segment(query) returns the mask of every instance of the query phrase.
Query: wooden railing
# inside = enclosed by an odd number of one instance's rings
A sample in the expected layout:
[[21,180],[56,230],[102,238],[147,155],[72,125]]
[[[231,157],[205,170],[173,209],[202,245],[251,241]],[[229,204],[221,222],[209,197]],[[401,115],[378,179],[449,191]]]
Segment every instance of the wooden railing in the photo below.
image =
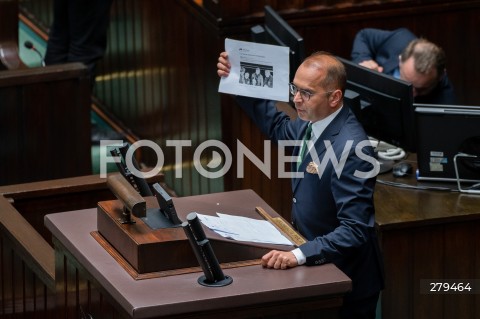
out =
[[0,196],[0,285],[1,298],[0,311],[1,316],[6,318],[18,315],[40,318],[54,318],[55,296],[55,275],[54,250],[47,242],[18,212],[5,197]]
[[0,70],[24,68],[26,67],[19,57],[18,42],[18,17],[19,9],[17,0],[4,0],[0,2]]
[[[96,175],[78,177],[6,186],[0,186],[0,318],[59,318],[56,312],[56,291],[63,287],[57,287],[55,279],[55,260],[52,240],[50,232],[45,229],[43,221],[46,214],[97,207],[98,201],[116,199],[107,186],[106,179]],[[172,197],[176,195],[164,182],[164,175],[158,175],[146,180],[149,184],[160,183]],[[91,295],[91,302],[101,306],[103,304],[101,295]]]

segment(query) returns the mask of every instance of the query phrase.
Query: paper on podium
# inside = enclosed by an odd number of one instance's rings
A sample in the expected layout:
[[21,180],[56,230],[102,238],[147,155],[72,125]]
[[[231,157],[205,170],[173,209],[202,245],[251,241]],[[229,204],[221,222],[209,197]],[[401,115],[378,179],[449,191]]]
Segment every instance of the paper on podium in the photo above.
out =
[[203,224],[223,237],[241,241],[282,245],[293,245],[293,243],[283,235],[267,220],[260,220],[239,216],[217,213],[217,216],[211,216],[196,213],[198,217]]
[[225,50],[228,54],[229,62],[231,66],[229,75],[220,79],[219,92],[251,97],[288,102],[289,100],[289,90],[288,85],[290,68],[289,65],[289,48],[287,47],[226,39],[225,42]]

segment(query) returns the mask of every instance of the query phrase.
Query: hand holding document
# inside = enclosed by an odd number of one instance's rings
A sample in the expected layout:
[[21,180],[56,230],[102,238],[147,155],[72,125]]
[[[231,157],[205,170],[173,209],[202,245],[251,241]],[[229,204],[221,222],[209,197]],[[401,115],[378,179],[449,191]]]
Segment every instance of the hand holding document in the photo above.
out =
[[293,245],[291,241],[284,236],[267,220],[260,220],[239,216],[217,213],[217,216],[211,216],[196,213],[198,217],[203,224],[220,235],[226,238],[230,238],[235,240],[242,241],[273,244],[284,245]]
[[289,48],[286,47],[226,39],[225,42],[225,47],[231,67],[229,76],[220,78],[219,92],[251,97],[289,102],[289,91],[288,87],[289,75]]

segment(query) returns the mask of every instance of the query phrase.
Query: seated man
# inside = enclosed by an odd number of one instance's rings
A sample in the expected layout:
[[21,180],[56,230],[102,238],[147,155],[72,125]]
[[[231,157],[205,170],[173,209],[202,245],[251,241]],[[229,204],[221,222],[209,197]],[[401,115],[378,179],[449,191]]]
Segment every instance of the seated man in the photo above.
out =
[[367,28],[358,32],[354,41],[351,55],[352,61],[361,65],[412,83],[415,103],[440,104],[456,104],[456,99],[453,88],[446,74],[446,57],[444,51],[439,47],[426,39],[418,38],[406,28],[402,28],[391,31]]

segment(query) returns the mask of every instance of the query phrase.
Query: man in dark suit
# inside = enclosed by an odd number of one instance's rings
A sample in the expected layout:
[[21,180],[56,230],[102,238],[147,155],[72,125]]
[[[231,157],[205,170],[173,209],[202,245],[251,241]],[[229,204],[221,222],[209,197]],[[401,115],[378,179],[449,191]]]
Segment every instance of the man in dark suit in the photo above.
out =
[[[298,116],[296,120],[291,120],[287,115],[277,110],[273,101],[242,97],[237,97],[237,101],[240,105],[265,134],[275,141],[292,140],[302,141],[307,131],[311,131],[310,142],[306,146],[301,143],[293,149],[293,158],[299,158],[297,163],[292,161],[292,172],[296,172],[298,176],[292,178],[293,199],[292,212],[292,224],[307,239],[306,243],[292,251],[271,251],[262,257],[262,265],[268,268],[285,269],[304,264],[309,265],[320,265],[326,263],[334,263],[352,279],[353,290],[346,296],[341,311],[342,318],[375,318],[375,312],[379,294],[383,286],[383,264],[374,227],[374,214],[373,195],[377,168],[373,156],[373,150],[362,127],[348,107],[343,105],[343,96],[346,84],[346,73],[343,64],[330,54],[323,52],[319,52],[309,57],[300,65],[290,86]],[[228,76],[230,69],[227,53],[222,52],[217,63],[219,76]],[[301,161],[300,153],[306,153]],[[307,152],[301,150],[308,147]]]
[[433,43],[425,39],[418,38],[406,28],[401,28],[391,31],[369,28],[359,30],[354,40],[351,55],[352,61],[366,67],[404,80],[413,84],[414,102],[432,104],[456,104],[456,99],[453,87],[446,74],[446,57],[444,51]]

